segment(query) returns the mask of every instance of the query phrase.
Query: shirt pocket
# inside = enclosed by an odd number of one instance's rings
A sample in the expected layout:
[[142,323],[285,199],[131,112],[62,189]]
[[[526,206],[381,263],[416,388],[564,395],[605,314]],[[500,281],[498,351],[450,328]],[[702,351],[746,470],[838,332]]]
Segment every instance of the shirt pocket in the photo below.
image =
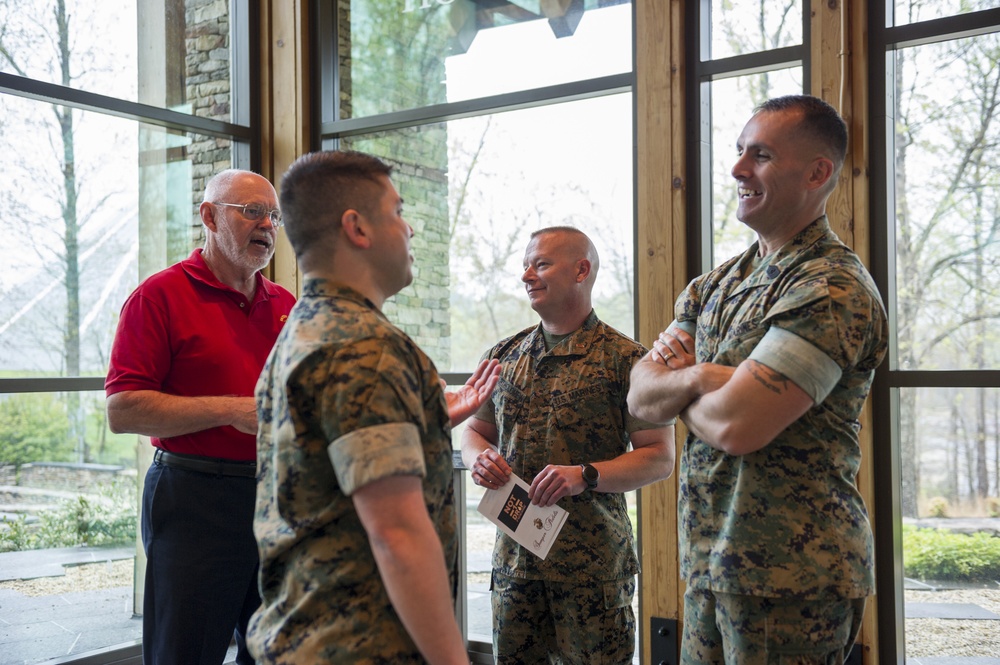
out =
[[557,395],[554,399],[549,427],[555,428],[557,436],[551,437],[563,444],[552,443],[552,452],[557,464],[589,463],[614,458],[626,451],[628,443],[625,428],[624,402],[621,389],[602,376],[594,376],[587,382],[581,382],[580,386]]
[[494,392],[495,416],[495,424],[499,432],[513,432],[518,431],[519,426],[524,427],[525,411],[527,399],[524,393],[514,384],[506,378],[501,377]]

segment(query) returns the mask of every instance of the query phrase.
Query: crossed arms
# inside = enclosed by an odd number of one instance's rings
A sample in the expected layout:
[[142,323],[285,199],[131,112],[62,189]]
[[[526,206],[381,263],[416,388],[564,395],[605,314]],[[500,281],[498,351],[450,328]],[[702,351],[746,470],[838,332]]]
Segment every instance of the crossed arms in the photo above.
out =
[[673,417],[681,418],[694,435],[712,447],[731,455],[743,455],[763,448],[814,405],[812,398],[788,378],[755,360],[747,359],[734,368],[712,363],[695,363],[694,340],[687,332],[672,326],[660,334],[651,351],[636,364],[632,371],[628,402],[630,412],[638,418],[656,423],[668,422]]

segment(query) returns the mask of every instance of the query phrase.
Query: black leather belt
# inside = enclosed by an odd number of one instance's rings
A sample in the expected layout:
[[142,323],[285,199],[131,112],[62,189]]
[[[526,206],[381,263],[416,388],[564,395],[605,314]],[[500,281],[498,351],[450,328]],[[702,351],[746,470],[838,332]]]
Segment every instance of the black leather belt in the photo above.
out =
[[154,454],[154,462],[170,467],[193,471],[214,475],[256,478],[256,463],[179,454],[157,449]]

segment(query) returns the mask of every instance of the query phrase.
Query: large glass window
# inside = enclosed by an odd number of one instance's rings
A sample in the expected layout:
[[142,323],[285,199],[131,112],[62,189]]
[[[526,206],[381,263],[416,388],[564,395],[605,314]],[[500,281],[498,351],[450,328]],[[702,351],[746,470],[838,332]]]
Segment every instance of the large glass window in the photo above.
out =
[[772,0],[711,0],[711,59],[719,59],[803,44],[803,9],[801,0],[783,0],[779,2]]
[[895,308],[898,314],[897,340],[899,369],[987,369],[1000,367],[1000,359],[992,352],[998,347],[992,333],[991,314],[1000,311],[1000,287],[991,278],[1000,263],[1000,245],[996,242],[1000,228],[1000,177],[994,167],[1000,155],[1000,123],[991,109],[997,93],[1000,35],[994,34],[897,50],[893,53],[897,83],[895,147],[895,207],[896,275]]
[[[0,71],[32,79],[115,97],[137,101],[137,61],[136,57],[137,13],[130,3],[119,0],[99,4],[70,2],[63,4],[33,0],[18,2],[6,0],[0,4],[0,25],[4,26],[3,37],[4,55],[0,60]],[[119,39],[106,39],[108,33],[123,37]],[[103,30],[94,30],[98,24]]]
[[746,250],[756,239],[755,233],[736,218],[737,198],[737,183],[730,173],[737,157],[736,142],[754,107],[770,98],[787,94],[802,94],[801,68],[795,67],[770,72],[720,79],[711,83],[711,124],[712,177],[711,182],[712,246],[713,267]]
[[[343,139],[342,146],[376,154],[400,166],[393,177],[407,205],[404,214],[415,229],[415,282],[388,302],[385,311],[429,352],[441,372],[470,372],[485,351],[501,339],[536,323],[521,281],[524,252],[532,231],[550,225],[573,225],[591,235],[602,259],[594,294],[595,308],[603,319],[631,336],[633,330],[632,255],[633,230],[630,95],[618,95],[476,117]],[[420,148],[439,144],[448,146],[437,171],[408,168],[427,154]],[[596,125],[604,127],[601,143],[581,142],[580,136]]]
[[344,0],[338,3],[338,18],[347,28],[341,29],[341,54],[337,80],[341,93],[340,118],[358,118],[631,72],[631,50],[617,47],[631,39],[631,8],[628,0],[516,0],[506,1],[460,0]]
[[[993,277],[996,273],[1000,186],[995,167],[1000,139],[996,103],[1000,80],[1000,17],[993,2],[898,2],[885,19],[889,29],[876,32],[876,52],[883,51],[885,67],[872,66],[873,98],[886,100],[875,112],[884,113],[885,147],[884,177],[889,195],[872,209],[876,239],[886,234],[883,252],[872,259],[888,299],[892,330],[890,359],[880,371],[873,402],[883,440],[896,443],[879,468],[877,483],[886,488],[880,516],[894,515],[896,525],[879,529],[880,562],[903,560],[899,571],[880,563],[880,606],[888,614],[881,632],[892,630],[903,639],[885,640],[887,658],[989,657],[1000,653],[1000,637],[994,623],[1000,616],[1000,594],[995,583],[1000,565],[1000,499],[1000,411],[996,391],[1000,366],[994,335],[1000,299]],[[890,596],[901,599],[901,615],[893,617]]]
[[912,0],[893,0],[891,5],[894,10],[894,15],[890,15],[886,24],[900,26],[919,22],[960,15],[994,7],[996,3],[959,0],[932,0],[928,1]]
[[247,8],[231,7],[228,0],[142,0],[137,3],[96,3],[73,0],[0,0],[0,154],[4,155],[0,198],[6,232],[0,277],[0,662],[34,663],[126,644],[134,652],[141,637],[142,550],[135,537],[139,489],[150,454],[148,441],[111,433],[106,426],[103,384],[119,309],[140,280],[188,255],[204,238],[197,212],[207,177],[229,166],[250,167],[249,106],[231,92],[250,88],[247,67],[230,68],[230,62],[249,62]]
[[82,2],[71,0],[3,0],[0,4],[0,25],[4,25],[3,36],[4,57],[0,57],[0,71],[25,78],[115,98],[226,121],[231,118],[230,17],[227,3],[184,0],[162,0]]
[[[537,323],[520,280],[524,253],[531,231],[550,225],[573,225],[591,235],[602,259],[594,296],[597,315],[630,336],[634,329],[634,248],[632,96],[632,7],[619,0],[407,1],[343,0],[320,7],[337,27],[337,64],[325,77],[322,135],[326,146],[357,149],[379,155],[396,166],[393,178],[406,203],[404,215],[414,228],[415,282],[386,303],[385,313],[423,347],[452,383],[463,382],[486,350],[506,336]],[[463,475],[466,577],[463,610],[472,649],[490,653],[489,573],[495,529],[475,511],[482,492]]]
[[[37,663],[140,640],[142,627],[134,601],[136,573],[137,486],[136,481],[136,436],[113,435],[106,427],[103,391],[0,394],[0,443],[4,456],[0,469],[0,646],[0,663]],[[82,436],[73,436],[74,424],[80,423]]]
[[810,13],[808,0],[787,0],[779,2],[701,0],[687,19],[689,35],[699,35],[687,51],[701,56],[690,60],[687,91],[688,125],[699,128],[688,147],[690,181],[698,184],[687,202],[693,245],[699,248],[697,256],[688,257],[692,277],[742,252],[754,242],[756,236],[735,218],[737,188],[730,172],[736,158],[736,140],[757,105],[772,97],[788,94],[801,94],[807,85],[804,64],[808,44],[803,15]]

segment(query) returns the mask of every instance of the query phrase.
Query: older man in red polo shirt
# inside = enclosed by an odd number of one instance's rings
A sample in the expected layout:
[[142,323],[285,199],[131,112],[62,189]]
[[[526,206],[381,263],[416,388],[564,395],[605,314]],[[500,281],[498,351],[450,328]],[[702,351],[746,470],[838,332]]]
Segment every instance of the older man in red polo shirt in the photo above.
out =
[[187,259],[147,278],[125,302],[114,342],[106,385],[109,426],[114,431],[149,435],[156,450],[144,483],[142,536],[147,558],[143,614],[143,664],[222,664],[234,634],[238,645],[237,664],[254,663],[243,643],[248,619],[260,603],[257,588],[258,555],[252,529],[255,494],[257,420],[253,391],[261,369],[295,300],[291,293],[259,274],[272,257],[281,219],[274,188],[266,178],[248,171],[226,170],[209,180],[200,212],[207,236],[204,248],[195,250]]

